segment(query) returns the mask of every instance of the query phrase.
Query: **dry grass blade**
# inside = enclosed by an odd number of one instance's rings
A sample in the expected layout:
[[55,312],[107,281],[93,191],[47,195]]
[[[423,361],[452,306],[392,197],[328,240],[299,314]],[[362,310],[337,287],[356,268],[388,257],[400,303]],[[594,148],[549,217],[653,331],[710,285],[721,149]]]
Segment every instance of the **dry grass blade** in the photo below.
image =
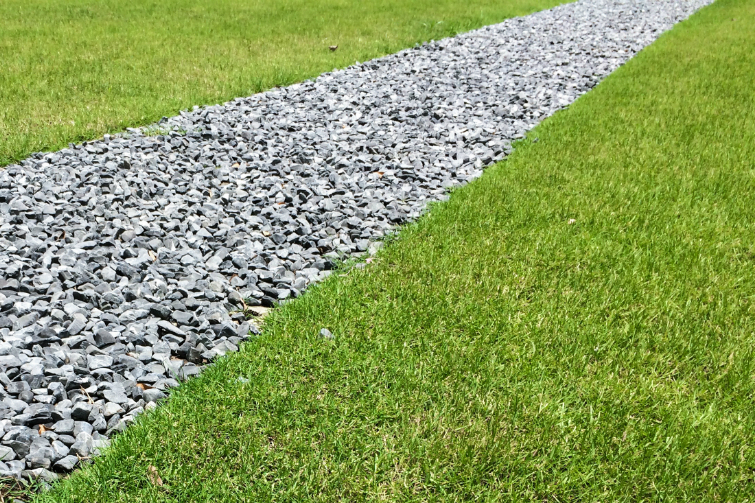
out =
[[147,472],[147,476],[151,484],[155,486],[163,486],[163,482],[161,478],[158,473],[157,467],[150,465]]

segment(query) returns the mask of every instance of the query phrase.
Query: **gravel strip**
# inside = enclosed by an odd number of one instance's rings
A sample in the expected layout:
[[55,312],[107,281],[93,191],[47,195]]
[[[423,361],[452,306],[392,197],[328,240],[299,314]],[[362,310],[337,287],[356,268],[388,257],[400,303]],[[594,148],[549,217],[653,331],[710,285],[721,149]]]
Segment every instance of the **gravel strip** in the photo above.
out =
[[298,296],[310,283],[322,279],[339,259],[375,250],[377,240],[397,224],[418,216],[429,201],[445,199],[448,188],[466,183],[509,152],[511,142],[558,109],[568,105],[663,32],[711,0],[584,0],[325,74],[307,82],[163,119],[159,124],[51,153],[41,153],[0,172],[0,412],[0,476],[53,478],[95,454],[144,409],[152,407],[180,380],[199,373],[201,366],[230,351],[257,329],[239,311],[245,307],[271,307],[282,300]]

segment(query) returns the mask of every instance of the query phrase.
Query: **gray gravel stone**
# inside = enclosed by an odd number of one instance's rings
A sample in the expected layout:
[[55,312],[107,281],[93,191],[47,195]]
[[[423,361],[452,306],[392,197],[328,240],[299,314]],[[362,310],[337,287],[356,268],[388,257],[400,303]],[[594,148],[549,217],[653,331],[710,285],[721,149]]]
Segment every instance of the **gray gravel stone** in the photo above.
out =
[[42,467],[38,467],[30,470],[25,470],[21,473],[21,477],[27,479],[39,479],[45,481],[43,482],[52,483],[58,479],[58,475]]
[[0,466],[0,477],[20,478],[21,474],[25,467],[25,462],[16,460],[14,461],[10,461],[1,465]]
[[113,362],[113,358],[109,356],[105,355],[88,355],[87,358],[87,364],[89,369],[92,370],[103,368],[108,368],[112,366]]
[[53,468],[57,471],[62,472],[69,472],[73,470],[77,464],[79,459],[76,455],[67,455],[55,463]]
[[55,456],[55,452],[47,441],[41,438],[33,442],[26,457],[27,466],[32,469],[39,468],[49,469]]
[[76,436],[76,440],[74,444],[70,447],[70,453],[79,457],[84,458],[88,457],[92,450],[93,446],[93,440],[91,435],[87,432],[83,432]]
[[0,445],[0,461],[6,462],[15,459],[16,455],[15,451],[11,448],[7,446]]
[[84,402],[80,402],[75,404],[71,412],[71,419],[78,421],[82,421],[87,420],[93,409],[93,407],[91,404]]
[[[64,419],[54,424],[53,428],[55,432],[59,435],[69,435],[73,433],[75,425],[74,419]],[[81,418],[81,413],[77,415]],[[88,412],[85,416],[88,417]]]
[[165,393],[158,389],[150,389],[144,390],[144,400],[149,403],[150,402],[156,402],[166,397]]
[[114,390],[103,391],[103,397],[110,402],[120,405],[127,404],[128,402],[128,398],[125,393],[126,392]]
[[63,458],[69,454],[70,448],[63,443],[57,440],[51,442],[51,447],[54,453],[53,462],[55,462]]
[[11,355],[0,356],[0,366],[5,368],[10,367],[20,367],[22,364],[21,360],[15,356]]

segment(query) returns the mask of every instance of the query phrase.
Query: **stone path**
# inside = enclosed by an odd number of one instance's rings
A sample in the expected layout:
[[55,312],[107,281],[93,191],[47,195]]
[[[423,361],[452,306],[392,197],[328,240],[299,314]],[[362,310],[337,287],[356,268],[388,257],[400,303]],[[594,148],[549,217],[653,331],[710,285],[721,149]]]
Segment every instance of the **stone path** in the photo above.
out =
[[163,119],[158,125],[32,157],[0,172],[0,436],[0,476],[54,476],[50,471],[67,472],[108,443],[107,438],[166,395],[166,391],[216,357],[236,348],[255,328],[240,311],[244,307],[269,307],[300,294],[312,282],[324,278],[337,260],[374,249],[374,242],[399,223],[418,216],[428,201],[445,199],[448,188],[466,183],[509,152],[511,142],[558,109],[569,104],[670,27],[710,0],[583,0],[319,76],[316,80]]

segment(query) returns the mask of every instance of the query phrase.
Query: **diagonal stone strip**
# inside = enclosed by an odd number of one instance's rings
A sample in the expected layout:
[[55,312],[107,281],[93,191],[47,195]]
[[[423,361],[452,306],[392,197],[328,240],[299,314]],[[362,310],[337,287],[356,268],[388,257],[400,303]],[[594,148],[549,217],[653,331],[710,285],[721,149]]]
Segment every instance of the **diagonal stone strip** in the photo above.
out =
[[73,469],[79,460],[95,453],[140,412],[155,405],[178,380],[198,373],[202,364],[235,349],[254,328],[238,310],[248,306],[272,307],[278,301],[297,296],[312,282],[323,278],[337,259],[373,250],[376,241],[395,225],[418,216],[428,201],[445,199],[447,190],[479,176],[483,168],[507,155],[511,143],[544,118],[570,103],[658,36],[711,0],[583,0],[323,75],[312,81],[163,119],[160,124],[51,153],[41,153],[0,172],[0,433],[0,476],[50,477]]

